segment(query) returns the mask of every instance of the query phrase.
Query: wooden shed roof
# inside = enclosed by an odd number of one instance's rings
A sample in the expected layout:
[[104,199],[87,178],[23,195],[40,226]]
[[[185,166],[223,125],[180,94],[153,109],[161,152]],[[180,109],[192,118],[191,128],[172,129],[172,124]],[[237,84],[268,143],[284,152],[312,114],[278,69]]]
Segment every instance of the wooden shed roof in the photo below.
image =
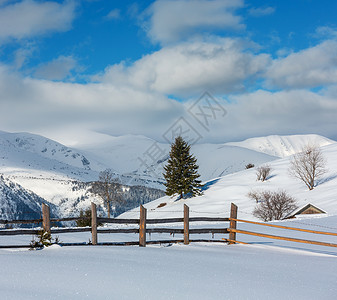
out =
[[315,214],[326,213],[325,211],[312,204],[309,203],[304,206],[298,209],[293,212],[288,216],[285,218],[293,218],[297,215],[304,214]]

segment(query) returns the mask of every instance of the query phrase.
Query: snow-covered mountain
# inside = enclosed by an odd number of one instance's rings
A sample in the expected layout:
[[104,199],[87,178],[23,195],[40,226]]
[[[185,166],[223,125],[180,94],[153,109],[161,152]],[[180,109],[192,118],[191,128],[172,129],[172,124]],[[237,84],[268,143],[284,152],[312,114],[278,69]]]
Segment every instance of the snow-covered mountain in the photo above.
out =
[[[24,212],[31,214],[27,209],[23,209],[23,205],[19,204],[15,207],[11,199],[21,199],[21,194],[17,191],[26,189],[33,192],[24,191],[31,194],[31,206],[34,202],[34,208],[36,212],[41,210],[40,206],[42,200],[48,201],[58,207],[58,213],[62,216],[77,215],[79,211],[89,207],[92,200],[98,204],[102,201],[89,192],[90,185],[88,182],[97,180],[100,171],[110,167],[91,158],[90,160],[86,157],[81,152],[41,136],[25,133],[12,133],[0,132],[0,173],[6,181],[11,183],[6,190],[10,187],[14,187],[11,195],[7,192],[0,196],[3,201],[3,211],[14,211],[18,210],[18,216]],[[150,188],[135,187],[125,193],[126,199],[130,199],[130,194],[134,196],[133,202],[142,203],[140,198],[142,194],[144,202],[155,199],[164,193]],[[7,213],[0,218],[5,218],[12,215]],[[130,200],[127,207],[130,208],[131,202]],[[16,188],[17,183],[22,188]],[[122,207],[118,211],[124,211]],[[34,195],[38,195],[38,199]]]
[[51,216],[56,216],[58,213],[56,206],[46,201],[34,193],[25,189],[21,186],[7,179],[0,175],[0,218],[9,220],[30,219],[36,219],[41,218],[41,207],[42,203],[48,204],[50,207]]
[[[112,169],[124,184],[133,186],[138,185],[147,187],[164,189],[162,173],[169,153],[170,145],[157,142],[147,137],[130,135],[118,137],[105,136],[100,140],[90,143],[78,145],[77,149],[71,148],[44,137],[27,133],[12,133],[0,132],[0,172],[6,179],[18,184],[42,198],[58,206],[61,215],[77,214],[79,210],[88,207],[91,201],[99,203],[99,199],[95,198],[88,190],[90,185],[86,182],[97,180],[99,172],[107,168]],[[200,174],[203,181],[244,170],[248,163],[258,165],[275,160],[279,157],[283,157],[299,150],[303,144],[311,143],[319,146],[334,143],[326,138],[314,135],[306,135],[302,136],[276,136],[251,139],[237,143],[211,144],[201,144],[193,145],[191,150],[198,160]],[[149,190],[150,197],[145,202],[157,195],[156,190]]]
[[[310,192],[304,183],[290,175],[288,171],[290,164],[290,157],[275,160],[269,163],[272,169],[271,178],[264,182],[256,181],[256,168],[245,170],[214,179],[206,183],[204,190],[204,195],[177,201],[177,197],[170,197],[166,196],[149,203],[144,206],[148,209],[148,218],[163,217],[181,217],[183,213],[183,205],[186,204],[190,207],[190,216],[217,216],[228,217],[230,207],[230,203],[234,203],[239,207],[238,212],[238,218],[245,219],[254,219],[252,212],[256,204],[255,201],[248,197],[248,193],[252,191],[262,191],[266,190],[271,191],[284,190],[297,200],[298,206],[302,207],[309,203],[314,205],[331,215],[337,215],[337,143],[332,143],[321,148],[326,161],[327,172],[319,181],[317,186]],[[139,209],[137,208],[119,216],[123,218],[133,218],[139,216]]]

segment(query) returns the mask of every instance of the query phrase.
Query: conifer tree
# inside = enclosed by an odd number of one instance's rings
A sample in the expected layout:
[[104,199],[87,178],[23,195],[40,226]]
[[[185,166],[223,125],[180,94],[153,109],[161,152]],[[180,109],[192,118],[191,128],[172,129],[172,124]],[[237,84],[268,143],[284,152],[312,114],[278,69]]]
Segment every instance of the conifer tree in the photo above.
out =
[[166,194],[170,196],[175,194],[179,194],[181,199],[188,194],[192,196],[202,195],[201,186],[202,188],[201,181],[197,179],[199,178],[197,160],[194,156],[190,154],[190,145],[186,142],[180,136],[175,139],[175,142],[171,145],[171,149],[168,161],[168,164],[164,168],[165,172],[164,177],[166,180],[165,187],[166,185]]

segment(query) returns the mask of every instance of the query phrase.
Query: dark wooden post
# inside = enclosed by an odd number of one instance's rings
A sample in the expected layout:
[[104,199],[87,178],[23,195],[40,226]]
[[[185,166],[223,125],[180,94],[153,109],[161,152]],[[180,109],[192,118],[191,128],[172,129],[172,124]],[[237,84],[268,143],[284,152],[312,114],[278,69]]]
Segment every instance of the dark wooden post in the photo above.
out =
[[187,245],[189,244],[189,208],[185,203],[184,205],[184,244]]
[[91,205],[91,219],[92,237],[92,243],[93,245],[97,245],[97,213],[96,204],[92,202]]
[[140,207],[140,215],[139,232],[139,246],[142,247],[146,247],[146,210],[147,212],[146,208],[142,205]]
[[43,224],[42,222],[43,230],[46,232],[50,232],[50,210],[49,206],[43,203],[42,204],[42,208]]
[[[237,219],[237,212],[238,208],[235,204],[231,203],[231,205],[230,218],[235,219]],[[229,235],[229,239],[232,240],[228,243],[231,244],[235,244],[236,238],[236,233],[234,232],[230,232]],[[230,229],[236,229],[237,223],[236,221],[232,220],[230,220]]]

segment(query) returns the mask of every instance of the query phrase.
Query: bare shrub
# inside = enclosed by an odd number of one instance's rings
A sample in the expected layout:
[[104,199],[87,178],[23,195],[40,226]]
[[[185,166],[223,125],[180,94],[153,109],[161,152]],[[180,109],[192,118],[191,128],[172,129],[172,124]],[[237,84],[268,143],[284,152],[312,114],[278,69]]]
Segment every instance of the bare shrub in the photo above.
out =
[[269,177],[271,173],[272,169],[269,165],[266,165],[258,167],[256,171],[257,179],[259,181],[261,180],[262,182],[268,180]]
[[252,199],[256,201],[257,204],[261,198],[261,192],[257,191],[251,191],[246,195],[251,199]]
[[319,147],[311,145],[307,145],[303,147],[301,152],[296,154],[292,157],[290,162],[289,173],[293,176],[301,180],[305,183],[309,190],[312,190],[315,186],[317,179],[323,175],[326,171],[325,167],[326,163],[325,159]]
[[248,164],[244,167],[247,169],[254,168],[255,165],[251,163]]
[[251,199],[255,200],[257,204],[253,212],[254,216],[264,221],[280,220],[283,219],[297,208],[296,200],[292,197],[284,190],[281,190],[276,192],[268,191],[256,192],[252,192],[248,195]]

